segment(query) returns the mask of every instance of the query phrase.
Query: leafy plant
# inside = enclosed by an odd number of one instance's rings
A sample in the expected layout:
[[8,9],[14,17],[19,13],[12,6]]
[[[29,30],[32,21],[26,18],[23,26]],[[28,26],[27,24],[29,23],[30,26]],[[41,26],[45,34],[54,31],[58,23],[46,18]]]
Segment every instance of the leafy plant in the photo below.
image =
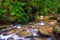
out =
[[[46,16],[47,15],[48,17],[49,13],[55,15],[53,16],[58,16],[56,15],[60,13],[59,9],[60,11],[60,0],[0,0],[0,15],[1,17],[0,18],[5,21],[10,21],[15,23],[26,22],[31,21],[29,20],[34,20],[38,17],[37,16],[43,15]],[[7,20],[7,18],[8,18],[8,19]]]
[[5,9],[0,8],[0,18],[4,20],[5,22],[7,19],[6,14],[7,10]]
[[[44,0],[44,1],[43,0],[31,0],[29,1],[28,5],[31,5],[29,6],[30,8],[35,9],[30,12],[34,11],[34,13],[31,14],[35,14],[35,18],[40,15],[45,15],[46,16],[46,15],[49,15],[50,12],[53,15],[56,17],[58,13],[58,8],[60,8],[59,4],[60,5],[60,1],[59,0]],[[34,10],[36,10],[35,12]],[[28,9],[31,10],[28,8]]]
[[[4,0],[3,2],[1,1],[2,2],[1,5],[3,8],[4,6],[4,10],[1,10],[0,8],[1,13],[0,11],[0,14],[5,16],[0,17],[4,19],[1,20],[3,20],[7,18],[7,14],[9,14],[8,20],[6,21],[12,21],[10,22],[18,23],[25,22],[25,23],[29,21],[30,18],[29,18],[28,14],[24,11],[23,7],[25,4],[25,3],[15,0],[16,1],[10,0]],[[5,9],[6,9],[6,10],[5,11]],[[6,11],[8,12],[5,12]],[[5,13],[5,14],[4,15],[4,13]],[[3,18],[4,17],[6,18]]]

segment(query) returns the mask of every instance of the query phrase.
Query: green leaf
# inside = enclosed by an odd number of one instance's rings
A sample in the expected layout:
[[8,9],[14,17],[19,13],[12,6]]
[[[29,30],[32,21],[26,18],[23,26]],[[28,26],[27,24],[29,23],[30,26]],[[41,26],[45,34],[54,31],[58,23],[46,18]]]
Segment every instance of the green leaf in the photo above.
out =
[[16,15],[16,13],[17,12],[13,11],[12,10],[11,15],[15,16],[13,15]]

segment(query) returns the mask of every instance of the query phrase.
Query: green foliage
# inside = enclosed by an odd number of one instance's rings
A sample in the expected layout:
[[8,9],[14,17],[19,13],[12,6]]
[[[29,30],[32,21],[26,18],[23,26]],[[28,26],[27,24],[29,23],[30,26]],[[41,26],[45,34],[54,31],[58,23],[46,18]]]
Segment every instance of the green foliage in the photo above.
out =
[[[23,6],[25,5],[25,3],[18,1],[17,0],[13,1],[13,0],[4,0],[3,2],[1,1],[2,2],[0,6],[3,6],[4,8],[3,8],[4,10],[0,9],[1,12],[0,12],[0,15],[2,15],[1,19],[2,18],[2,20],[6,19],[8,17],[8,20],[7,21],[11,21],[15,23],[21,23],[21,22],[25,22],[25,23],[29,21],[30,18],[29,18],[28,14],[24,11]],[[9,17],[7,16],[8,13],[10,15]],[[0,7],[0,8],[2,8]],[[6,20],[5,20],[6,21]]]
[[40,14],[44,15],[48,15],[48,9],[52,10],[54,13],[56,12],[59,6],[58,3],[59,5],[59,0],[33,0],[31,1],[33,8],[34,6],[37,10],[37,12],[38,10]]
[[7,10],[0,8],[0,18],[4,20],[5,22],[7,19],[6,14]]
[[[0,0],[0,18],[5,21],[8,20],[16,23],[17,22],[18,23],[23,22],[27,22],[31,19],[32,20],[38,16],[41,15],[45,15],[45,16],[50,14],[48,13],[51,13],[55,15],[59,14],[60,12],[60,0]],[[6,15],[9,14],[9,16]],[[8,19],[7,20],[7,18],[8,18]]]
[[[28,12],[29,12],[30,15],[32,13],[34,15],[34,17],[40,16],[39,15],[49,15],[49,13],[53,14],[54,15],[56,16],[58,13],[60,9],[59,8],[60,8],[60,0],[29,0],[27,3],[28,5],[27,8],[29,10]],[[29,8],[31,8],[29,9]],[[32,10],[31,10],[32,9]],[[59,9],[59,10],[58,9]],[[34,14],[35,14],[35,15]]]

